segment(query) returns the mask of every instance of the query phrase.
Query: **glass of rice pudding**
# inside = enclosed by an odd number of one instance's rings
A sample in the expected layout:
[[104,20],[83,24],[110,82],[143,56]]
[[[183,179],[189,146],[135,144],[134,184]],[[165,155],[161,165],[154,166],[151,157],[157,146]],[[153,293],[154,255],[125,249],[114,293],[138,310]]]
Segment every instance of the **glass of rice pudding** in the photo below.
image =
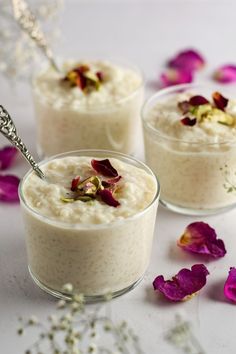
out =
[[145,145],[146,162],[158,176],[161,186],[161,204],[174,211],[186,214],[195,215],[211,214],[229,209],[236,205],[236,195],[233,191],[236,167],[236,99],[232,99],[230,94],[223,93],[218,89],[201,85],[186,84],[177,86],[159,91],[147,101],[143,108],[142,114]]
[[135,159],[119,153],[99,150],[83,150],[59,155],[39,163],[46,177],[45,181],[41,179],[31,170],[27,173],[20,184],[20,197],[26,233],[26,241],[29,269],[32,277],[39,287],[55,296],[66,299],[70,295],[63,291],[63,285],[69,283],[73,285],[74,292],[83,294],[88,302],[101,300],[108,294],[115,297],[132,289],[142,278],[148,266],[152,244],[160,188],[156,177],[148,167]]
[[41,157],[50,156],[61,153],[81,149],[103,149],[116,151],[128,154],[134,154],[137,141],[137,134],[141,129],[140,111],[143,101],[143,78],[141,72],[136,68],[123,65],[108,61],[82,61],[78,62],[70,60],[65,62],[62,66],[62,73],[59,73],[49,66],[36,74],[33,80],[33,94],[37,126],[37,137],[38,151]]

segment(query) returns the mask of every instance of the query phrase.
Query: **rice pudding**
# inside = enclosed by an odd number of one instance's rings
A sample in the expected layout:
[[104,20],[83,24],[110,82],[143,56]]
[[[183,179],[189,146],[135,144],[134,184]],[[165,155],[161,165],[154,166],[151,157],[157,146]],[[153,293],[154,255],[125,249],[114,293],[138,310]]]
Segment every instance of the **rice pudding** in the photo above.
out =
[[[37,283],[45,290],[62,297],[61,291],[64,284],[69,283],[73,284],[75,291],[82,293],[88,298],[98,297],[107,293],[111,293],[115,296],[125,292],[141,279],[148,265],[152,243],[159,192],[158,182],[148,167],[137,161],[118,153],[82,151],[77,153],[60,155],[40,164],[47,179],[42,181],[33,171],[27,174],[21,184],[21,203],[26,231],[26,242],[30,272]],[[109,164],[117,174],[109,174],[111,170]],[[105,160],[105,169],[100,165]]]
[[106,61],[88,61],[84,62],[66,61],[63,66],[63,74],[56,72],[53,68],[49,67],[39,73],[33,81],[33,93],[37,124],[37,138],[40,155],[49,156],[64,152],[82,149],[105,149],[130,154],[134,154],[137,138],[137,133],[140,129],[140,110],[143,100],[143,78],[138,70]]
[[230,179],[236,170],[236,100],[227,98],[218,92],[213,92],[211,88],[200,87],[192,85],[181,85],[170,89],[166,89],[155,95],[145,104],[143,111],[143,122],[146,162],[158,176],[161,184],[161,200],[164,205],[175,211],[191,214],[201,214],[218,212],[236,204],[236,193],[228,193],[230,186]]

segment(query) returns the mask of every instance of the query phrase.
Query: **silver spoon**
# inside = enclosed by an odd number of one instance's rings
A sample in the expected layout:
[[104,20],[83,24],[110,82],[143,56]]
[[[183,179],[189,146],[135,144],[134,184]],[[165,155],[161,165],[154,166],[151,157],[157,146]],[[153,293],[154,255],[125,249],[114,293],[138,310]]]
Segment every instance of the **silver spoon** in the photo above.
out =
[[17,21],[23,31],[26,32],[41,50],[50,62],[53,67],[56,71],[61,72],[57,64],[54,59],[52,51],[48,45],[47,41],[43,32],[40,27],[39,23],[34,15],[29,8],[29,7],[25,0],[12,0],[14,15],[15,20]]
[[15,125],[12,119],[6,109],[1,105],[0,106],[0,131],[11,143],[13,145],[19,150],[35,172],[42,180],[46,177],[42,171],[39,167],[21,139],[18,135],[17,132]]

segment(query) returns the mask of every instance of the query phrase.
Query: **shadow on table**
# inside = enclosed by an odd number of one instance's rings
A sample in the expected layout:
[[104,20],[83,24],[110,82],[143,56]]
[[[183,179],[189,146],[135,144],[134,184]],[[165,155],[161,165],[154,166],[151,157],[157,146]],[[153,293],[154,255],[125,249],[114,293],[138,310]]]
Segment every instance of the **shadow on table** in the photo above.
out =
[[11,301],[16,301],[19,303],[20,301],[25,302],[25,298],[27,298],[27,301],[36,302],[40,299],[40,302],[44,301],[48,303],[50,301],[55,301],[53,297],[45,293],[36,286],[30,276],[27,265],[27,258],[25,246],[23,239],[20,237],[17,239],[9,235],[0,246],[0,280],[1,278],[0,294],[1,302],[5,303],[4,302],[4,298],[8,303]]
[[206,296],[210,299],[215,301],[220,302],[231,304],[225,297],[224,294],[224,286],[225,280],[223,277],[222,279],[215,282],[209,285],[206,289]]
[[181,302],[177,303],[178,302],[173,302],[166,299],[160,292],[154,291],[152,287],[151,286],[147,286],[146,289],[146,293],[145,300],[148,301],[148,302],[161,307],[161,308],[175,306],[176,309],[176,306],[181,305]]

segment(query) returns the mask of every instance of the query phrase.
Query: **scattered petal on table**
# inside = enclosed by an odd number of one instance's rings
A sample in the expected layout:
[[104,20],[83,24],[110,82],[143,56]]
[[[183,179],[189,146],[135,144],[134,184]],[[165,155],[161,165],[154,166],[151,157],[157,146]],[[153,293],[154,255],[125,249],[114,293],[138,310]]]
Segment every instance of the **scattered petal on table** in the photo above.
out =
[[229,83],[236,82],[236,65],[223,65],[214,72],[213,77],[215,80],[221,83]]
[[161,74],[160,79],[160,85],[162,88],[175,85],[186,83],[191,83],[193,80],[193,76],[191,72],[176,68],[170,68],[168,69],[167,69]]
[[153,283],[154,290],[158,290],[168,299],[172,301],[180,301],[187,300],[202,288],[206,283],[206,278],[209,273],[206,267],[202,264],[196,264],[191,267],[191,270],[185,268],[180,270],[178,274],[173,277],[172,280],[164,280],[164,276],[160,275],[156,277]]
[[194,222],[187,226],[183,234],[179,240],[177,244],[183,249],[190,252],[195,253],[209,255],[215,258],[223,257],[226,253],[226,251],[224,243],[221,239],[217,239],[216,231],[206,223],[202,222]]
[[179,53],[173,58],[168,62],[168,66],[174,68],[184,69],[186,71],[193,72],[200,69],[201,68],[205,65],[205,61],[202,55],[197,51],[192,49],[187,49],[189,50],[182,51]]
[[18,192],[18,188],[20,180],[19,178],[13,175],[0,175],[0,201],[7,202],[18,202],[19,200]]
[[231,300],[231,301],[236,303],[236,269],[235,267],[231,267],[229,273],[229,274],[224,286],[224,294],[227,299]]
[[18,153],[18,151],[15,147],[11,146],[7,146],[1,149],[0,150],[0,170],[4,170],[10,167],[14,162]]

